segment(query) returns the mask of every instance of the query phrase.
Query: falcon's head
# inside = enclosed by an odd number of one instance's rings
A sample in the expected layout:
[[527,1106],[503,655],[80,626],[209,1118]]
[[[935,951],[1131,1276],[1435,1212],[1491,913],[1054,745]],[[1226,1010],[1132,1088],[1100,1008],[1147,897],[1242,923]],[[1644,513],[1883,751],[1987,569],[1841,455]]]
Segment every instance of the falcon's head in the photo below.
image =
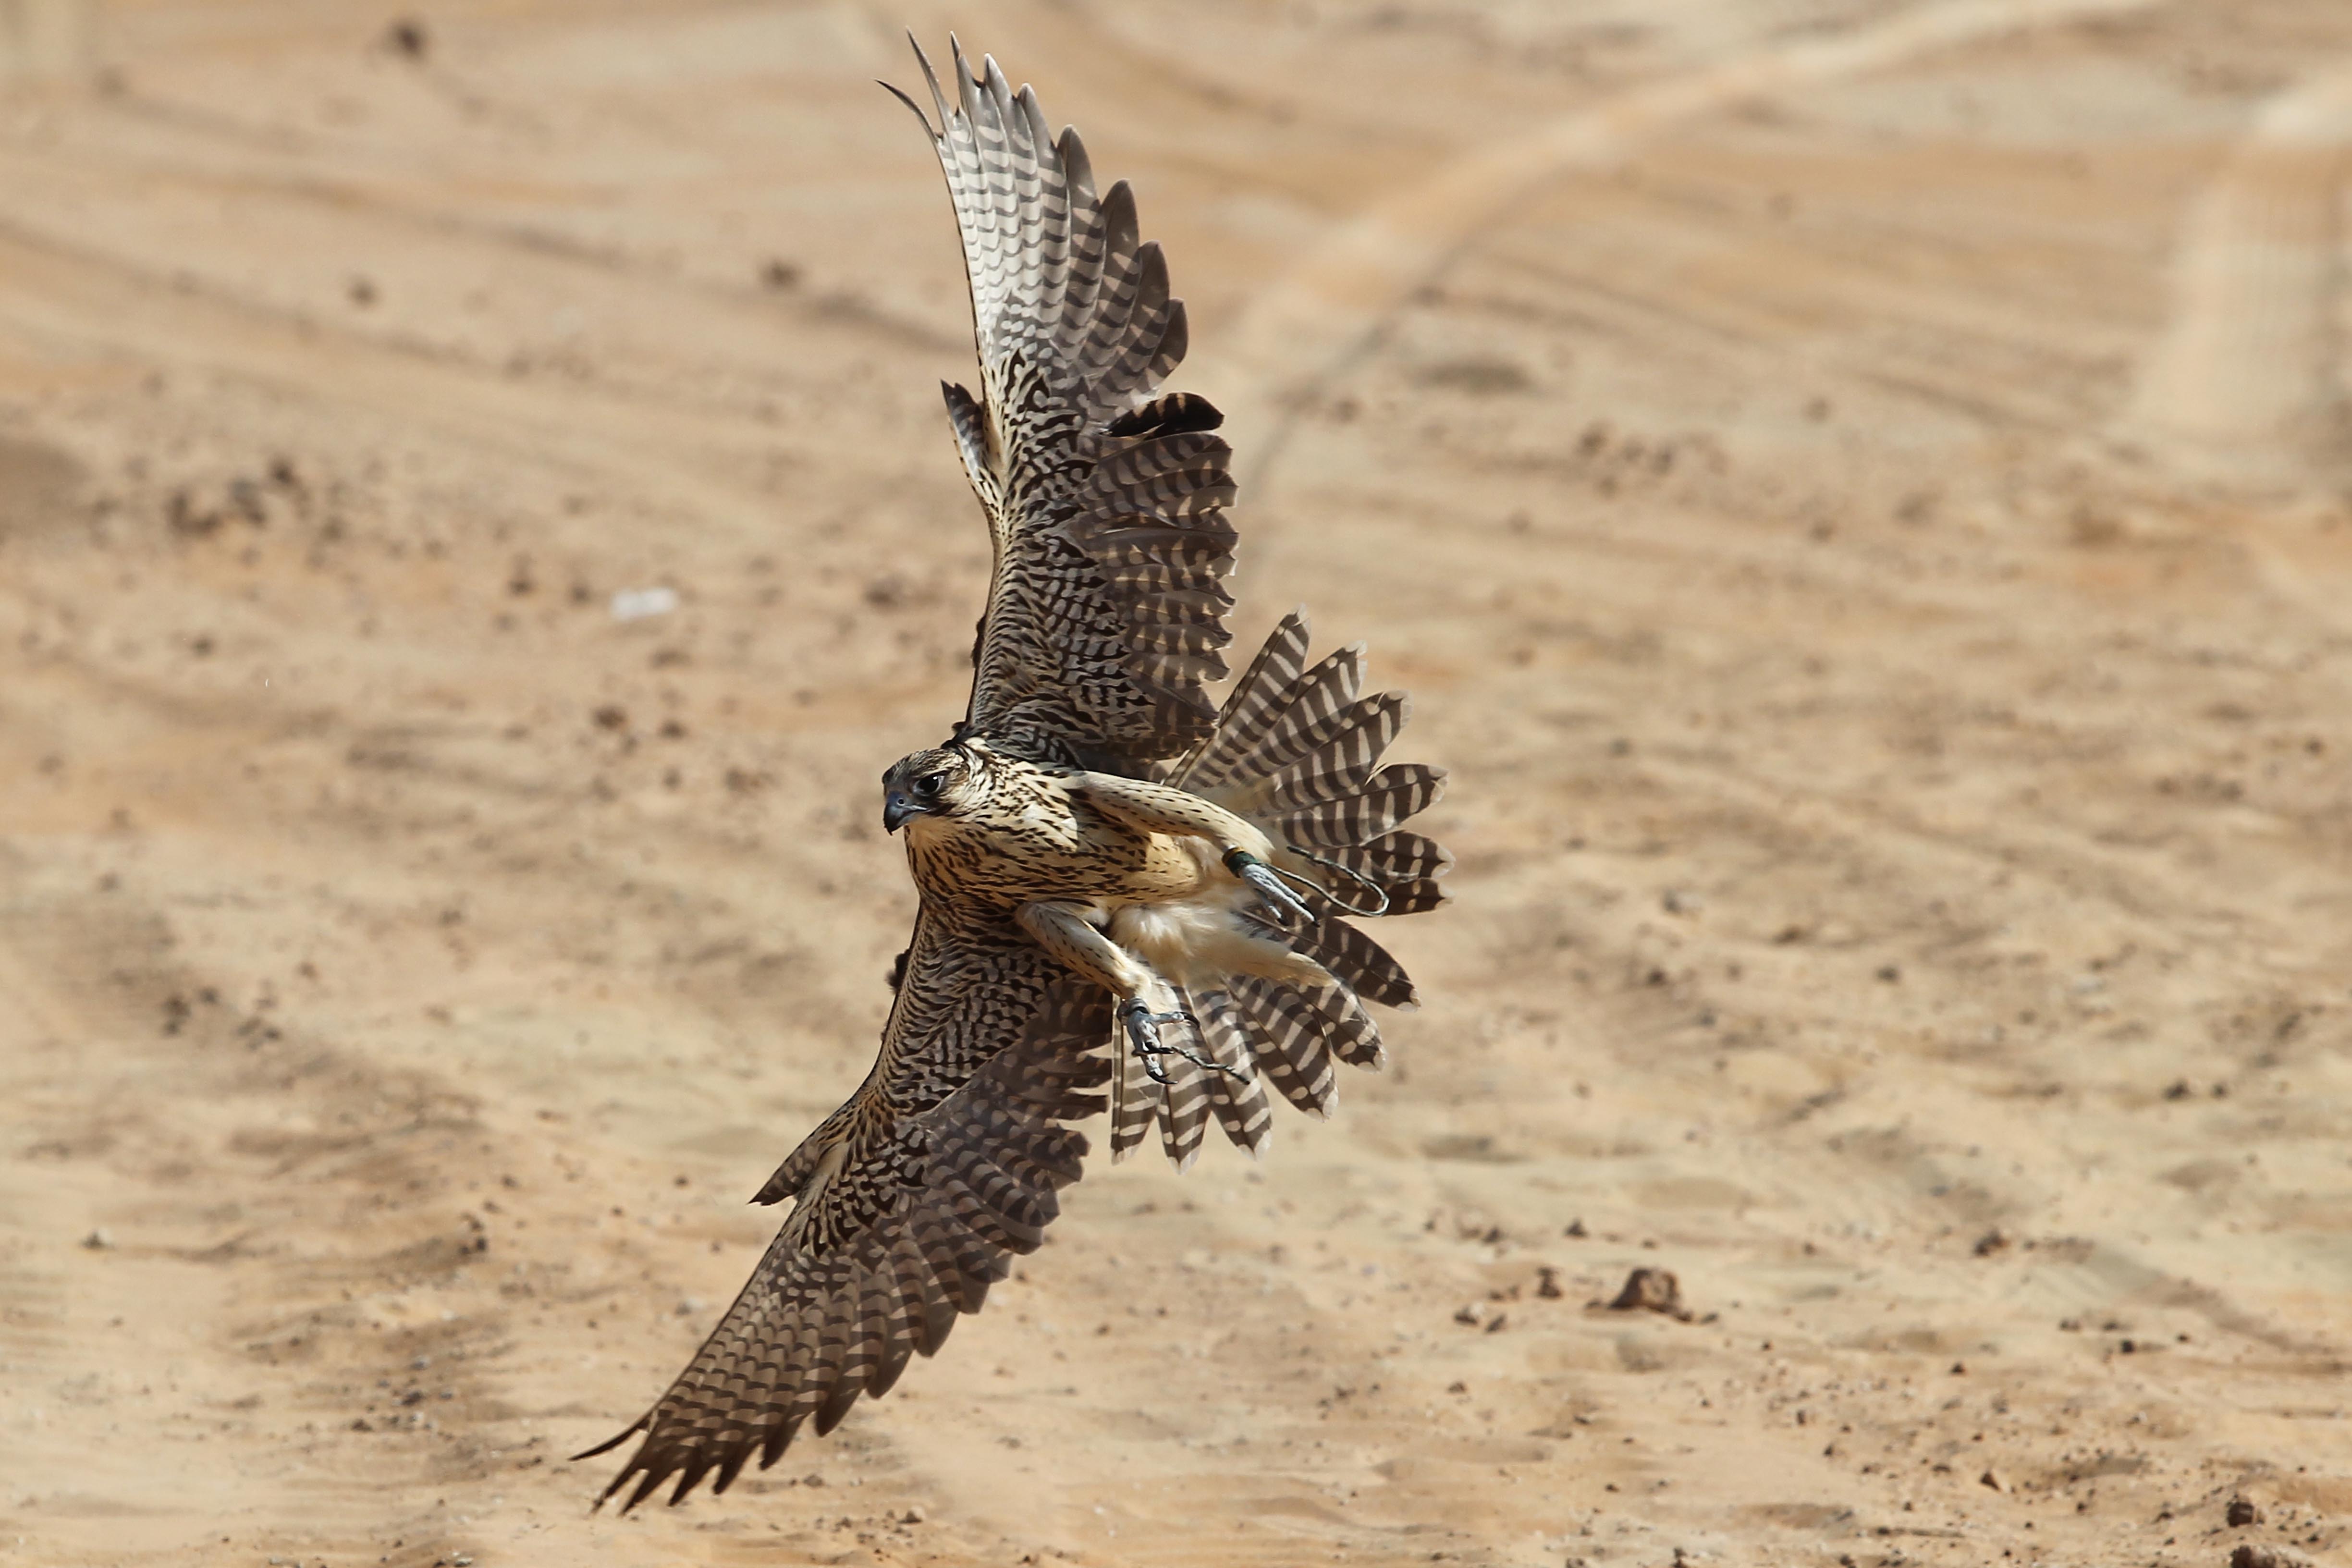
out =
[[956,816],[961,807],[973,804],[986,794],[984,759],[971,746],[954,744],[911,753],[890,767],[882,776],[885,795],[883,819],[886,831],[895,833],[910,819],[919,816],[944,817]]

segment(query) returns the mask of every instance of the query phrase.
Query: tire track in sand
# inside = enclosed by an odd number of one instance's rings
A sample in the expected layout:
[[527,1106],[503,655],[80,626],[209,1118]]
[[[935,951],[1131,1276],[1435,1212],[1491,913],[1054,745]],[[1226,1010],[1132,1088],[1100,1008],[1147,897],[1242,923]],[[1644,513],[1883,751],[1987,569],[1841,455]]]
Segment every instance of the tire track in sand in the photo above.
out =
[[2352,61],[2338,61],[2263,101],[2246,133],[2188,211],[2175,263],[2173,316],[2147,363],[2117,433],[2190,469],[2247,479],[2279,479],[2307,474],[2315,462],[2342,464],[2345,387],[2340,378],[2344,327],[2336,313],[2344,268],[2340,205],[2352,141]]
[[1234,366],[1208,388],[1241,432],[1236,447],[1255,456],[1244,475],[1244,489],[1259,500],[1299,418],[1328,384],[1378,348],[1400,310],[1529,191],[1565,170],[1610,166],[1631,156],[1645,140],[1679,123],[1739,103],[1877,69],[1991,35],[2143,8],[2150,0],[1944,0],[1850,32],[1802,37],[1743,52],[1705,68],[1630,89],[1543,124],[1523,139],[1471,152],[1423,182],[1372,205],[1339,226],[1247,305],[1229,338],[1199,361]]

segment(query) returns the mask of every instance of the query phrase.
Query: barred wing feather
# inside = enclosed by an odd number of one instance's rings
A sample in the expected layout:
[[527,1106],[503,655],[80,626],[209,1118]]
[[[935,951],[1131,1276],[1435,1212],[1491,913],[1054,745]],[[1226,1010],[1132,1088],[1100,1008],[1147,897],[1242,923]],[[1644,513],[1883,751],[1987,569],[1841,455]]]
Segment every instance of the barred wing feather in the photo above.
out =
[[1013,928],[951,927],[928,913],[921,918],[876,1067],[853,1098],[808,1137],[758,1195],[758,1201],[797,1200],[772,1245],[715,1331],[654,1407],[627,1429],[578,1458],[606,1451],[641,1432],[643,1440],[599,1501],[628,1488],[624,1512],[676,1477],[669,1501],[677,1502],[707,1476],[723,1492],[748,1461],[772,1465],[804,1425],[828,1433],[860,1395],[886,1393],[914,1354],[933,1354],[960,1314],[976,1311],[1013,1256],[1034,1250],[1057,1211],[1057,1189],[1078,1178],[1087,1140],[1063,1124],[1099,1112],[1108,1065],[1089,1053],[1109,1034],[1108,999],[1067,973]]
[[964,249],[981,373],[981,395],[945,385],[951,426],[992,533],[994,565],[976,641],[967,727],[1016,756],[1138,772],[1182,752],[1211,731],[1216,711],[1203,687],[1222,679],[1234,532],[1222,513],[1234,494],[1217,410],[1193,395],[1152,395],[1186,352],[1186,321],[1157,246],[1139,239],[1133,200],[1124,182],[1097,196],[1084,148],[1072,130],[1052,137],[1031,89],[1014,92],[992,58],[976,70],[955,47],[950,96],[917,47],[938,123],[902,93],[931,135],[948,184]]

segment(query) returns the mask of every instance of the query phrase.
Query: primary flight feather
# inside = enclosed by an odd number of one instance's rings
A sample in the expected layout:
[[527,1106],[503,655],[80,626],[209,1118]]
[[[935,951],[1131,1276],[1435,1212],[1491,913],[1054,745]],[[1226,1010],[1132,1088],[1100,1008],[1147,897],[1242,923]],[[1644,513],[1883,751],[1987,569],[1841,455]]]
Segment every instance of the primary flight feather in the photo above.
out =
[[944,386],[950,425],[994,546],[968,710],[947,744],[906,757],[885,773],[885,825],[903,832],[921,904],[873,1069],[761,1187],[757,1202],[793,1201],[778,1237],[718,1327],[651,1411],[589,1455],[645,1436],[604,1493],[632,1507],[673,1478],[672,1503],[707,1477],[722,1491],[750,1460],[770,1465],[805,1424],[828,1432],[861,1394],[881,1394],[1041,1238],[1087,1148],[1068,1124],[1111,1106],[1115,1156],[1158,1126],[1170,1157],[1189,1165],[1210,1122],[1255,1152],[1270,1130],[1265,1088],[1316,1115],[1333,1103],[1332,1060],[1377,1067],[1381,1036],[1360,1003],[1412,1005],[1413,986],[1395,960],[1343,916],[1412,913],[1439,904],[1446,852],[1399,825],[1438,797],[1438,770],[1379,763],[1408,716],[1402,695],[1363,696],[1360,647],[1309,665],[1304,616],[1287,616],[1220,706],[1234,531],[1223,513],[1234,494],[1217,410],[1192,394],[1155,395],[1186,352],[1186,323],[1157,246],[1140,240],[1127,184],[1099,194],[1076,132],[1052,136],[1029,89],[1015,93],[992,58],[974,70],[955,47],[952,99],[917,47],[937,125],[911,98],[947,175],[970,281],[982,389]]

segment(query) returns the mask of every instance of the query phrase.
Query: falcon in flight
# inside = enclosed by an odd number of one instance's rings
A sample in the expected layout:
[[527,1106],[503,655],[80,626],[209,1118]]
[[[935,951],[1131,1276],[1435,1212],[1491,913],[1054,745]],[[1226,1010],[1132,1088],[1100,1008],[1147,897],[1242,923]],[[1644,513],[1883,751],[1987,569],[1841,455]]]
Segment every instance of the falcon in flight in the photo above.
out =
[[753,1276],[692,1361],[649,1412],[583,1458],[645,1436],[600,1501],[629,1487],[625,1511],[675,1478],[673,1504],[707,1477],[722,1492],[750,1460],[772,1465],[805,1423],[829,1432],[862,1394],[881,1395],[1040,1240],[1087,1148],[1069,1124],[1111,1106],[1115,1158],[1158,1128],[1170,1158],[1188,1167],[1210,1122],[1255,1154],[1269,1134],[1268,1086],[1302,1110],[1326,1115],[1334,1099],[1332,1060],[1379,1067],[1381,1039],[1361,1004],[1412,1005],[1412,981],[1349,917],[1415,913],[1439,905],[1446,852],[1400,825],[1439,797],[1439,770],[1379,763],[1408,716],[1402,694],[1363,695],[1360,646],[1309,665],[1304,616],[1287,616],[1220,705],[1204,688],[1223,677],[1234,531],[1223,512],[1234,495],[1217,411],[1196,395],[1158,393],[1186,351],[1186,321],[1156,245],[1140,242],[1128,185],[1099,193],[1076,132],[1052,137],[1032,91],[954,49],[952,100],[917,47],[939,124],[912,101],[945,170],[967,263],[982,390],[944,386],[950,421],[994,546],[968,710],[945,744],[902,759],[883,775],[885,826],[903,833],[920,906],[874,1067],[851,1098],[808,1136],[755,1196],[793,1205]]

